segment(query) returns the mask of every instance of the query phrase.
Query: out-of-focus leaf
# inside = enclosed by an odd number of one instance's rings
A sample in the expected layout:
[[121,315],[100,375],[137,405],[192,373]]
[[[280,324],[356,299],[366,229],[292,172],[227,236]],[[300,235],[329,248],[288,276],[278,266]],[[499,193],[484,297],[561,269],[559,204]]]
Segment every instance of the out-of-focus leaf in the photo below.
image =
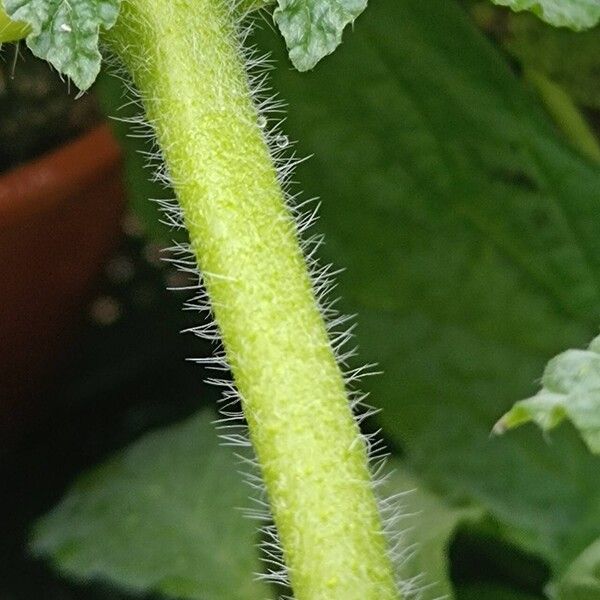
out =
[[549,587],[550,597],[554,600],[600,600],[600,539],[597,539],[576,558],[556,584]]
[[276,2],[276,0],[239,0],[235,5],[240,15],[247,15],[252,12],[258,10],[263,9],[268,7]]
[[344,28],[355,20],[367,6],[367,0],[278,0],[279,5],[274,14],[274,18],[286,41],[290,59],[299,72],[311,69],[325,56],[333,52],[341,42]]
[[358,340],[363,361],[378,362],[384,374],[367,380],[371,401],[382,408],[381,421],[387,434],[404,449],[413,471],[449,496],[479,501],[498,519],[507,540],[550,561],[557,573],[600,534],[600,458],[590,455],[572,428],[560,428],[549,446],[537,432],[525,428],[503,438],[490,437],[491,426],[515,400],[535,393],[535,382],[549,359],[560,351],[586,343],[597,333],[600,315],[600,170],[576,154],[559,136],[542,109],[514,74],[503,57],[476,29],[456,2],[431,0],[381,0],[370,7],[344,48],[313,72],[301,75],[282,68],[274,71],[275,87],[291,106],[286,128],[299,140],[298,151],[314,157],[299,167],[297,176],[308,194],[323,197],[320,223],[326,234],[325,257],[348,268],[338,279],[345,310],[358,313]]
[[31,30],[26,39],[28,46],[36,56],[47,60],[61,73],[71,78],[80,89],[85,90],[93,83],[100,70],[101,56],[98,47],[100,29],[106,30],[111,28],[117,20],[121,0],[26,0],[3,0],[4,8],[11,19],[23,22],[30,26]]
[[588,29],[597,24],[600,19],[600,3],[596,0],[491,0],[496,4],[509,7],[515,11],[529,10],[551,25],[567,27],[576,30]]
[[57,507],[37,523],[31,545],[35,554],[50,558],[61,572],[80,580],[107,580],[136,592],[158,592],[178,598],[197,600],[263,600],[269,596],[269,589],[253,578],[259,567],[256,545],[256,524],[242,515],[239,507],[248,506],[248,489],[241,481],[231,451],[219,445],[211,422],[211,413],[205,411],[183,423],[149,434],[101,466],[81,476]]
[[505,588],[497,585],[482,583],[460,586],[457,590],[456,600],[541,600],[540,596],[534,596],[527,593]]
[[551,430],[565,419],[570,420],[578,430],[592,452],[600,454],[600,337],[596,337],[587,350],[569,350],[560,354],[548,363],[542,379],[542,389],[533,397],[518,402],[494,425],[494,432],[498,434],[528,422],[532,421],[545,431]]
[[457,527],[466,522],[475,522],[483,516],[483,510],[471,506],[451,505],[425,487],[423,483],[409,473],[398,460],[390,463],[394,469],[384,488],[384,493],[390,496],[405,492],[398,501],[402,516],[398,526],[402,533],[402,550],[409,555],[399,564],[399,577],[406,585],[408,598],[411,591],[419,590],[419,599],[424,600],[438,600],[442,598],[453,599],[454,594],[450,579],[448,550],[453,535]]

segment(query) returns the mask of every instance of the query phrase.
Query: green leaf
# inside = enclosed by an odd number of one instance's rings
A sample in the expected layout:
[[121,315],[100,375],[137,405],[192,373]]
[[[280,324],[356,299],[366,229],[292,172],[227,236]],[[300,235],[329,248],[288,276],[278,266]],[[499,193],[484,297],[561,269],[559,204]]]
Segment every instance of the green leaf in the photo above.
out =
[[3,0],[6,12],[12,20],[26,22],[31,28],[31,32],[26,39],[28,46],[36,56],[47,60],[62,74],[69,77],[82,90],[87,89],[94,81],[100,69],[101,57],[98,47],[100,29],[110,29],[116,21],[121,0]]
[[600,600],[600,539],[597,539],[576,558],[563,575],[556,583],[550,586],[550,597],[554,600]]
[[253,574],[259,570],[256,545],[256,523],[243,516],[238,507],[248,506],[248,491],[236,470],[236,464],[229,450],[219,445],[211,423],[211,413],[205,411],[183,423],[149,434],[102,465],[81,476],[59,504],[36,524],[31,546],[35,554],[50,558],[58,570],[79,580],[108,580],[134,592],[158,592],[178,598],[205,600],[262,600],[269,597],[268,588],[255,580]]
[[461,505],[451,505],[425,487],[423,483],[408,472],[399,461],[391,461],[390,466],[393,470],[383,489],[384,494],[390,496],[404,492],[399,502],[403,514],[400,524],[402,531],[402,544],[405,549],[412,549],[412,553],[400,564],[399,579],[407,583],[411,589],[420,591],[418,597],[422,600],[438,600],[442,598],[453,599],[454,595],[450,578],[448,549],[455,531],[461,524],[474,522],[482,518],[483,511],[473,506]]
[[471,583],[471,584],[460,586],[457,591],[457,600],[540,600],[540,596],[534,596],[523,592],[510,589],[497,585],[486,583]]
[[387,435],[405,451],[408,463],[418,476],[449,496],[478,502],[493,514],[507,540],[550,561],[557,573],[600,534],[600,459],[590,454],[572,428],[560,428],[551,446],[536,432],[525,428],[503,438],[489,437],[494,421],[518,398],[535,394],[535,382],[549,359],[560,351],[587,343],[597,332],[600,321],[600,169],[577,155],[558,134],[535,98],[516,77],[502,54],[473,26],[457,1],[381,0],[370,7],[346,47],[313,72],[301,75],[282,68],[274,72],[275,89],[293,105],[286,124],[300,154],[313,154],[296,172],[308,195],[323,197],[320,225],[325,233],[324,257],[345,268],[337,289],[347,313],[357,313],[359,355],[365,362],[377,362],[384,374],[364,381],[372,402],[383,409],[380,419]]
[[575,30],[587,29],[596,25],[600,19],[600,3],[596,0],[491,0],[496,4],[509,7],[515,11],[529,10],[551,25],[568,27]]
[[494,433],[499,434],[530,421],[534,422],[545,431],[551,430],[565,419],[569,419],[579,431],[592,452],[600,454],[600,336],[590,343],[588,350],[569,350],[557,356],[548,363],[542,379],[542,390],[531,398],[517,402],[494,426]]
[[342,40],[342,33],[345,27],[356,19],[367,6],[367,0],[278,0],[279,5],[274,12],[274,19],[279,27],[286,41],[290,58],[294,66],[300,71],[306,71],[312,69],[321,59],[335,50]]

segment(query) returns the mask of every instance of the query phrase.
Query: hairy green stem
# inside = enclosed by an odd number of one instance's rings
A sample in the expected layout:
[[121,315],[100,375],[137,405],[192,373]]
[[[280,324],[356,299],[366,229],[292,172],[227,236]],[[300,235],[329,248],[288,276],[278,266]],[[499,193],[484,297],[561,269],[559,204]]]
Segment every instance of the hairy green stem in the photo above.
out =
[[141,93],[149,120],[153,125],[189,229],[192,246],[203,275],[249,427],[251,439],[260,465],[296,599],[300,600],[390,600],[398,597],[367,464],[367,451],[348,403],[343,377],[337,364],[299,245],[294,220],[290,215],[257,117],[235,32],[235,12],[225,0],[123,0],[122,13],[108,40],[127,67]]

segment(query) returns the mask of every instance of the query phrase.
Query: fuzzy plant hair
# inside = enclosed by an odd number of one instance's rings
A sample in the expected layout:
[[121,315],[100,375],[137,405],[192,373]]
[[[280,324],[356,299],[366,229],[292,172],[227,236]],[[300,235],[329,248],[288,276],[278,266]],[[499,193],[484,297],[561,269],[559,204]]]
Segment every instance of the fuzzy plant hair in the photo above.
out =
[[315,200],[302,201],[290,190],[292,170],[300,161],[282,128],[284,104],[269,92],[267,73],[270,61],[245,43],[252,24],[242,5],[225,0],[183,0],[157,3],[153,0],[123,0],[120,18],[105,40],[120,66],[119,73],[145,116],[131,121],[133,135],[150,135],[157,143],[148,158],[157,180],[176,191],[177,201],[159,200],[167,224],[188,229],[190,244],[175,244],[168,260],[190,275],[194,297],[184,307],[203,314],[203,323],[190,331],[214,343],[214,355],[194,360],[220,372],[211,382],[224,387],[218,425],[224,443],[240,447],[246,479],[254,491],[253,505],[246,513],[262,522],[264,578],[291,588],[297,600],[391,600],[414,595],[414,582],[396,581],[396,564],[407,555],[396,533],[401,516],[397,497],[376,500],[383,480],[385,452],[378,434],[362,435],[359,424],[374,411],[355,386],[370,368],[349,369],[352,317],[338,314],[332,296],[336,272],[331,265],[320,265],[315,255],[323,237],[306,233],[318,216]]

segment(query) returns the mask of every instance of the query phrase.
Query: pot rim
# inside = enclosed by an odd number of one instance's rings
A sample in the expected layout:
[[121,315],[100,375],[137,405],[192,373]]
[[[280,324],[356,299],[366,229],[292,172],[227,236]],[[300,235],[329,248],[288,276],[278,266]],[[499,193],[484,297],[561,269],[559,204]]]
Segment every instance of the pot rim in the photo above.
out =
[[121,151],[107,123],[103,123],[89,130],[78,137],[30,161],[12,168],[0,174],[0,227],[5,227],[57,209],[115,168],[121,160]]

